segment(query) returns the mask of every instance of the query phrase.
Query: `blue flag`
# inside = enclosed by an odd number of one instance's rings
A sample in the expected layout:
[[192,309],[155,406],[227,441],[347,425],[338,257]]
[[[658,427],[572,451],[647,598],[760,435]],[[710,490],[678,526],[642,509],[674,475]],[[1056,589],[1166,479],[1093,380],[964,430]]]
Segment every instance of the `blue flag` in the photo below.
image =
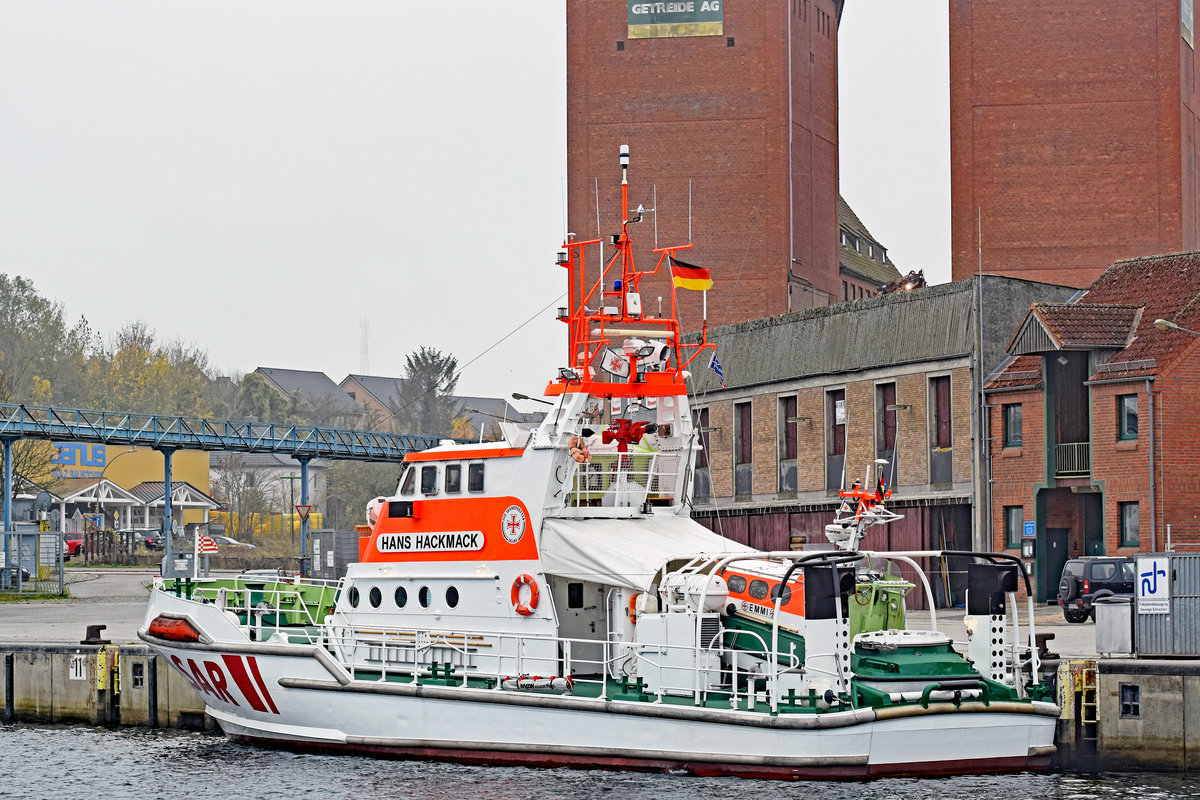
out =
[[720,384],[722,389],[726,388],[725,378],[724,377],[722,367],[717,357],[716,352],[714,348],[708,367],[720,378]]

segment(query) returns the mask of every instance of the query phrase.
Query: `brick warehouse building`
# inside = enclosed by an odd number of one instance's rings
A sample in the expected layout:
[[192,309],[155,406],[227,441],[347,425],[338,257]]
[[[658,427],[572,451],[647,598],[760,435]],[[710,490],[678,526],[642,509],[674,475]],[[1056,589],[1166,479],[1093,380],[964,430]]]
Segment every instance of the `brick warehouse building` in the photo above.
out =
[[1055,0],[956,0],[949,5],[950,35],[952,274],[957,281],[979,270],[978,234],[981,229],[983,271],[1084,288],[1117,259],[1190,250],[1200,246],[1200,183],[1196,118],[1200,69],[1194,50],[1192,0]]
[[[620,229],[614,189],[619,145],[629,143],[632,156],[630,205],[656,209],[638,233],[637,263],[646,268],[654,263],[649,225],[656,225],[658,245],[696,244],[683,259],[712,269],[716,283],[708,299],[709,323],[722,324],[839,302],[844,296],[838,262],[837,31],[843,0],[731,0],[689,3],[692,12],[645,14],[652,4],[611,0],[572,0],[567,6],[568,229],[580,239],[606,238]],[[685,292],[681,298],[681,318],[699,329],[700,296]],[[647,309],[655,308],[655,296],[669,294],[665,278],[643,281],[642,293]]]
[[[701,427],[702,451],[698,464],[693,518],[723,535],[763,550],[829,546],[823,532],[839,503],[837,489],[862,476],[866,465],[879,456],[892,463],[894,495],[889,505],[905,518],[869,533],[864,546],[871,549],[973,548],[987,542],[986,527],[977,520],[983,450],[977,446],[980,399],[978,278],[905,293],[891,294],[722,327],[709,332],[724,366],[725,389],[706,371],[697,375],[694,403]],[[1075,289],[984,275],[983,375],[999,366],[1012,331],[1034,300],[1067,301]],[[948,575],[937,591],[942,604],[956,580]]]
[[1171,525],[1171,544],[1178,549],[1200,548],[1200,508],[1195,500],[1200,480],[1200,340],[1187,332],[1156,329],[1154,321],[1161,318],[1193,330],[1200,326],[1200,252],[1115,262],[1076,302],[1034,304],[1010,341],[1011,359],[985,387],[989,409],[993,549],[1019,551],[1026,523],[1034,522],[1036,599],[1054,597],[1063,562],[1072,555],[1161,551],[1167,547],[1167,526]]

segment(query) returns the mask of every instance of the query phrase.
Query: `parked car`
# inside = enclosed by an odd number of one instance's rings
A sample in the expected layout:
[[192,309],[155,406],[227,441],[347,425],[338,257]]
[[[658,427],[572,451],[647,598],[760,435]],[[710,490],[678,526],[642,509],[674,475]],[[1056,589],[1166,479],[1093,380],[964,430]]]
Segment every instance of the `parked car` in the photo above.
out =
[[77,555],[81,556],[85,553],[84,542],[84,533],[66,533],[64,536],[64,556],[68,559]]
[[[0,567],[0,588],[7,589],[14,589],[18,586],[17,568],[13,566]],[[28,583],[31,579],[31,575],[28,569],[23,566],[20,569],[20,583]]]
[[152,528],[136,528],[118,531],[123,540],[128,540],[137,545],[142,545],[151,550],[159,550],[164,548],[164,538],[162,534],[158,529]]
[[1094,618],[1094,601],[1100,598],[1113,596],[1132,597],[1134,592],[1136,567],[1132,556],[1090,556],[1069,559],[1064,566],[1059,585],[1058,599],[1068,623],[1083,623],[1089,618]]

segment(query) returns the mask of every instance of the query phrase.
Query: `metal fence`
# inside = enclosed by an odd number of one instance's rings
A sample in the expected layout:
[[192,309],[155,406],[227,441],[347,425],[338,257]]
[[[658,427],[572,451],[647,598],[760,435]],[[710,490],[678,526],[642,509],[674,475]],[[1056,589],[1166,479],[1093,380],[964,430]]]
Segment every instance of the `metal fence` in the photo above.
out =
[[64,594],[64,574],[63,569],[65,548],[62,534],[33,530],[17,530],[0,532],[0,593],[37,594]]

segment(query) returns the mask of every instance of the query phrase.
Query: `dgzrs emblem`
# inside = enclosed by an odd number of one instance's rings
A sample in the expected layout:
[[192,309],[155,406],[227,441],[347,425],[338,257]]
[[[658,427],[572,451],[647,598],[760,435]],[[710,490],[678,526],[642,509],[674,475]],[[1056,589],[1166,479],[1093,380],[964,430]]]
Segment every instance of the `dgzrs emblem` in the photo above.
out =
[[502,530],[505,540],[511,544],[515,544],[522,539],[526,529],[527,521],[525,513],[519,505],[511,505],[505,511],[502,517]]

